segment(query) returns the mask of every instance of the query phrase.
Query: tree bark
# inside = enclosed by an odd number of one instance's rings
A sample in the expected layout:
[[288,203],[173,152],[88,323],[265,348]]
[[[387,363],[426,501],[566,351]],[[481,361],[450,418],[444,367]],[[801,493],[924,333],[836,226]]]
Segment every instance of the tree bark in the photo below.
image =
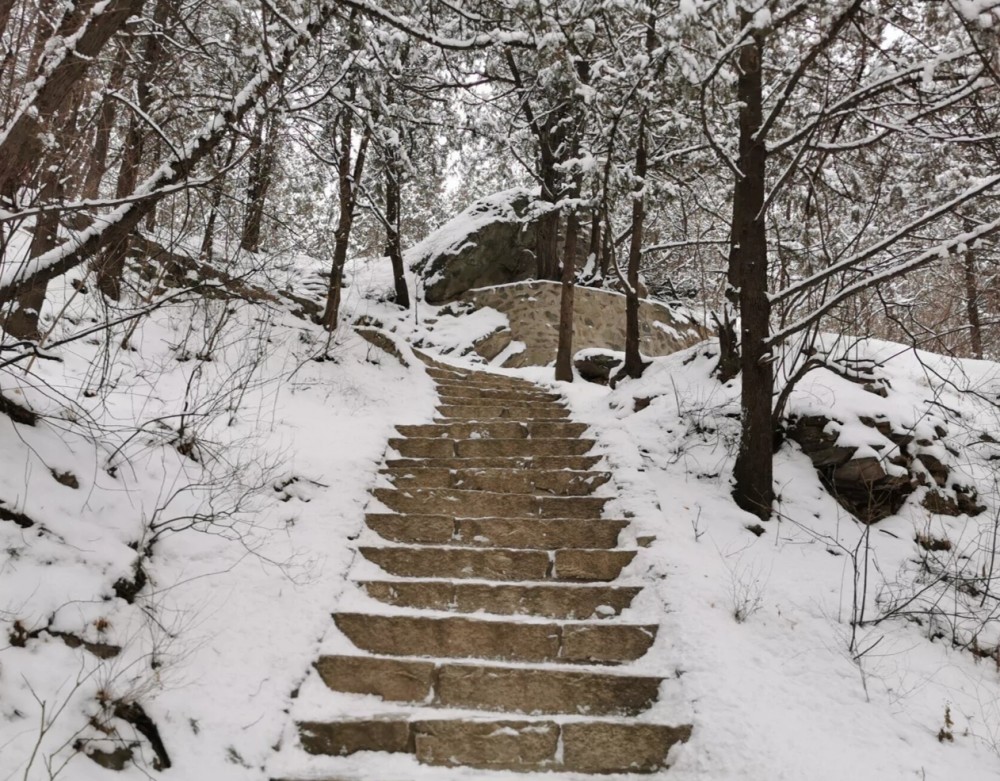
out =
[[575,276],[577,243],[579,230],[579,220],[577,208],[574,204],[569,211],[566,223],[566,234],[561,276],[561,287],[559,335],[555,367],[555,380],[573,382],[573,367],[572,363],[573,349]]
[[604,228],[602,237],[599,267],[600,278],[602,282],[608,278],[610,271],[613,250],[611,228],[606,220],[602,220],[602,224]]
[[980,312],[980,299],[977,270],[974,250],[969,249],[965,252],[963,262],[964,279],[965,283],[967,315],[969,326],[971,352],[973,357],[979,359],[983,358],[982,330]]
[[389,152],[385,175],[386,253],[390,260],[394,278],[395,303],[403,309],[410,309],[410,302],[402,255],[400,230],[401,192],[400,182],[401,174],[398,150],[393,149]]
[[602,231],[602,224],[599,210],[595,207],[591,217],[590,236],[588,250],[588,279],[584,280],[589,284],[596,282],[600,277],[599,261],[601,253]]
[[558,112],[549,112],[541,122],[531,106],[530,93],[526,88],[511,48],[506,47],[504,54],[515,87],[522,95],[521,108],[530,129],[536,140],[537,152],[538,175],[541,182],[541,200],[550,207],[537,223],[535,240],[536,278],[542,280],[555,280],[559,278],[558,231],[560,218],[559,211],[551,207],[559,201],[560,179],[555,152],[561,145],[562,134]]
[[0,36],[2,36],[6,31],[10,16],[15,0],[0,0]]
[[9,300],[39,280],[50,280],[67,272],[109,244],[128,236],[138,224],[173,187],[187,180],[195,168],[258,103],[270,87],[277,83],[298,53],[326,26],[340,6],[332,0],[322,3],[314,14],[279,47],[275,47],[273,58],[262,71],[256,72],[239,93],[239,98],[220,110],[196,132],[191,134],[191,142],[166,166],[162,166],[139,187],[136,199],[120,206],[99,223],[60,245],[40,259],[34,270],[17,278],[4,279],[0,288],[0,301]]
[[740,365],[742,376],[740,447],[734,467],[734,499],[741,508],[766,519],[770,516],[774,496],[772,455],[774,434],[772,420],[773,370],[771,356],[766,345],[769,329],[770,305],[767,293],[767,244],[764,209],[766,164],[766,144],[757,132],[761,129],[763,112],[762,77],[763,35],[756,32],[741,48],[738,55],[737,99],[741,106],[739,116],[739,174],[735,183],[729,267],[729,281],[739,302],[740,322]]
[[250,252],[258,252],[267,193],[270,185],[274,162],[276,133],[273,117],[260,117],[258,121],[254,146],[250,156],[247,195],[247,209],[242,230],[240,246],[244,250]]
[[206,262],[212,262],[214,254],[215,226],[223,195],[226,173],[233,159],[237,144],[235,136],[231,141],[229,149],[221,169],[222,171],[215,181],[210,200],[210,206],[200,250],[200,258]]
[[[28,259],[37,258],[57,246],[61,214],[54,207],[65,199],[67,191],[75,183],[74,166],[67,153],[58,157],[49,156],[35,184],[38,188],[38,205],[48,208],[37,215],[28,252]],[[39,320],[47,292],[48,280],[37,280],[21,291],[3,319],[3,329],[14,338],[29,340],[40,340]],[[29,58],[29,73],[35,73],[42,59],[46,44],[54,34],[65,37],[77,31],[90,9],[89,5],[69,7],[58,22],[58,28],[53,28],[48,19],[54,8],[54,2],[44,2],[38,9],[40,24]],[[53,124],[57,124],[56,137],[59,149],[65,149],[67,140],[73,136],[83,95],[79,85],[67,93],[65,102],[57,109]]]
[[[338,321],[343,277],[356,203],[356,187],[361,178],[368,144],[370,140],[371,128],[366,128],[361,138],[352,171],[351,156],[353,145],[353,134],[350,110],[345,110],[342,125],[340,152],[338,160],[338,188],[340,209],[337,226],[335,230],[335,245],[326,305],[320,323],[330,333],[336,329]],[[353,103],[353,88],[351,98]]]
[[[10,335],[18,339],[38,340],[41,335],[39,328],[40,313],[45,301],[47,290],[47,280],[41,279],[35,281],[18,294],[15,304],[3,320],[3,329]],[[57,246],[60,218],[58,210],[47,210],[38,215],[29,250],[29,257],[36,258]],[[44,205],[58,203],[64,196],[60,170],[47,170],[45,174],[40,191],[40,202]]]
[[548,210],[538,222],[536,230],[535,250],[536,258],[536,277],[540,280],[554,280],[559,278],[558,247],[558,235],[560,219],[559,209],[554,207],[558,199],[558,181],[553,168],[545,168],[548,155],[542,154],[542,162],[543,170],[542,175],[543,183],[541,193],[541,199]]
[[[111,132],[114,126],[116,114],[116,102],[109,94],[104,95],[98,117],[94,138],[94,146],[88,165],[83,188],[83,197],[87,199],[96,199],[99,195],[101,182],[108,169],[107,159],[110,145]],[[108,82],[108,91],[113,92],[122,88],[127,57],[127,48],[122,45]]]
[[558,203],[563,187],[563,178],[557,167],[556,150],[561,149],[566,135],[557,112],[553,112],[539,129],[537,136],[539,151],[539,165],[542,184],[541,193],[543,201],[551,205],[550,210],[539,222],[536,232],[536,251],[537,273],[539,279],[550,280],[560,279],[559,253],[559,230],[561,219],[561,209],[551,207]]
[[644,191],[647,172],[647,157],[645,133],[646,113],[644,108],[640,115],[635,160],[635,188],[632,194],[632,222],[625,294],[626,298],[626,315],[625,360],[619,375],[635,378],[641,377],[645,367],[640,353],[639,300],[639,273],[645,212],[644,207]]

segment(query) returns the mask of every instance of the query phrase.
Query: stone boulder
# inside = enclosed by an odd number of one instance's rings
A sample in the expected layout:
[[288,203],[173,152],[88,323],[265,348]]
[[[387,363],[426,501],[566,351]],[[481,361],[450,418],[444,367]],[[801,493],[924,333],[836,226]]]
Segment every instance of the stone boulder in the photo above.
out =
[[842,507],[866,524],[874,523],[898,512],[909,495],[919,487],[927,487],[922,504],[931,512],[949,515],[976,515],[986,508],[976,503],[977,495],[973,487],[960,485],[951,480],[949,467],[928,450],[936,448],[945,432],[938,432],[939,441],[915,441],[911,433],[893,430],[888,421],[865,417],[857,419],[873,432],[869,448],[886,455],[877,458],[858,454],[858,448],[839,445],[837,430],[842,423],[823,416],[802,416],[791,421],[787,433],[810,458],[826,488]]
[[581,378],[588,381],[603,385],[609,384],[612,371],[623,363],[623,358],[614,353],[597,349],[587,349],[577,352],[574,358],[574,365]]
[[[889,473],[880,459],[869,457],[855,457],[857,448],[837,445],[838,435],[832,431],[831,420],[821,416],[805,416],[795,420],[788,430],[788,437],[797,443],[811,459],[822,481],[833,497],[849,512],[863,522],[870,524],[896,513],[919,484],[919,480],[908,471],[903,475]],[[898,456],[891,460],[897,464]],[[904,464],[909,466],[909,457]]]
[[537,209],[537,199],[526,189],[512,189],[483,198],[444,225],[407,253],[407,263],[418,275],[422,282],[424,298],[430,304],[438,305],[452,301],[474,288],[505,284],[531,278],[535,271],[534,245],[536,220],[540,213]]

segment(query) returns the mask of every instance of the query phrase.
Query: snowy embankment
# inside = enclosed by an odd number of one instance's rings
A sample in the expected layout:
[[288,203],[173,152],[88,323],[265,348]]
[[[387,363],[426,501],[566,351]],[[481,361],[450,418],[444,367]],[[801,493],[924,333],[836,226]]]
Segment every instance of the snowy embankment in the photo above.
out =
[[[723,387],[713,377],[710,344],[655,361],[641,380],[626,382],[613,391],[579,383],[564,389],[577,418],[591,424],[621,490],[621,502],[641,534],[655,535],[658,587],[664,601],[663,629],[672,632],[680,687],[677,699],[693,708],[693,740],[678,749],[671,779],[995,779],[1000,773],[1000,685],[996,599],[957,592],[961,572],[980,575],[992,565],[1000,505],[989,451],[974,447],[982,432],[1000,439],[1000,415],[994,405],[1000,386],[1000,367],[992,363],[951,361],[884,343],[858,345],[856,354],[887,361],[881,371],[892,390],[885,401],[824,370],[808,375],[790,400],[790,411],[856,421],[857,414],[881,416],[901,427],[916,427],[940,416],[949,433],[954,473],[978,486],[985,511],[975,518],[932,515],[919,504],[924,488],[913,493],[899,513],[868,528],[846,513],[821,484],[813,465],[795,444],[785,442],[775,459],[779,520],[763,523],[736,508],[729,497],[729,480],[738,434],[738,382]],[[950,542],[949,551],[930,552],[914,542],[918,534]],[[977,634],[984,658],[956,647]],[[856,445],[857,429],[844,424],[840,444]]]
[[[162,308],[132,331],[129,323],[52,350],[47,359],[6,367],[0,381],[5,396],[43,413],[33,427],[0,418],[0,779],[141,779],[162,763],[147,736],[122,717],[121,703],[139,703],[157,728],[171,766],[154,774],[165,779],[257,779],[286,726],[288,703],[314,660],[353,554],[348,542],[360,529],[367,495],[394,423],[428,421],[433,405],[432,385],[421,370],[408,370],[346,328],[329,346],[321,329],[260,303],[194,299]],[[52,286],[46,322],[72,298],[48,341],[79,331],[101,314],[94,296]],[[117,776],[75,750],[113,753],[131,745],[132,758]]]
[[[318,328],[259,302],[208,300],[166,306],[134,328],[128,323],[52,350],[52,358],[5,367],[0,380],[4,395],[44,413],[34,427],[0,416],[0,779],[107,779],[110,773],[74,749],[111,751],[134,743],[132,759],[116,779],[263,779],[278,743],[293,734],[288,712],[329,630],[331,609],[352,599],[353,547],[392,425],[431,419],[434,388],[417,361],[406,368],[344,327],[331,344]],[[611,389],[586,383],[556,384],[549,369],[506,370],[564,392],[577,419],[589,423],[614,477],[615,511],[633,520],[628,538],[655,537],[628,575],[652,587],[627,618],[659,623],[662,643],[649,663],[674,676],[657,707],[694,723],[694,734],[663,779],[871,779],[993,779],[1000,776],[1000,676],[989,654],[1000,643],[990,593],[999,506],[991,458],[1000,428],[992,403],[1000,389],[997,365],[918,356],[894,345],[868,344],[854,348],[869,358],[891,358],[881,369],[891,394],[880,399],[827,372],[809,374],[789,400],[790,413],[820,413],[841,420],[841,444],[872,446],[856,424],[859,414],[883,415],[895,428],[946,428],[940,454],[960,481],[976,485],[984,512],[974,518],[933,516],[919,504],[925,489],[915,490],[897,514],[866,528],[835,502],[798,446],[785,442],[776,460],[780,520],[762,523],[735,508],[728,494],[738,429],[738,382],[723,387],[711,377],[711,344],[655,361],[642,379]],[[403,338],[470,365],[481,360],[463,351],[497,325],[491,313],[437,322],[439,311],[422,303],[406,314],[375,300],[389,285],[386,263],[354,267],[345,296],[346,317],[366,317]],[[49,341],[78,331],[101,314],[96,297],[53,285],[47,317],[63,312]],[[138,702],[157,727],[172,766],[157,773],[154,746],[116,705]],[[410,771],[406,758],[357,756],[357,765]],[[928,551],[914,541],[917,535],[949,543],[949,550]],[[435,769],[428,777],[474,779],[483,774]],[[296,275],[315,264],[298,258]]]

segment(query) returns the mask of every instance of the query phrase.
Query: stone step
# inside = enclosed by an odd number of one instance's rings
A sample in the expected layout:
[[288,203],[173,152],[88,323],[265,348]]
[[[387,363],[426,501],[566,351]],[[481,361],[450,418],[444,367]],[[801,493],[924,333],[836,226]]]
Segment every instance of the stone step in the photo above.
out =
[[478,391],[501,393],[540,395],[562,397],[558,394],[548,391],[535,384],[526,382],[511,382],[510,380],[493,378],[483,379],[464,379],[452,377],[434,377],[435,387],[458,392],[474,393]]
[[636,555],[636,550],[618,550],[565,549],[554,551],[490,548],[435,547],[431,546],[412,547],[408,546],[380,547],[364,546],[358,549],[364,557],[393,576],[409,578],[452,578],[515,582],[552,580],[574,582],[608,582],[615,580]]
[[441,419],[448,421],[455,420],[464,421],[487,420],[515,420],[519,421],[540,420],[556,420],[569,418],[569,410],[553,405],[517,405],[507,402],[490,405],[464,405],[442,404],[437,409],[437,413]]
[[595,549],[616,547],[619,533],[629,524],[624,520],[601,519],[597,520],[526,518],[478,518],[466,519],[443,515],[403,515],[388,513],[371,513],[365,516],[368,527],[387,540],[404,544],[465,546],[552,550],[564,548],[582,548]]
[[453,399],[469,399],[473,401],[449,403],[462,403],[473,404],[500,401],[510,401],[532,403],[560,402],[563,398],[558,394],[543,391],[539,389],[506,389],[472,385],[465,383],[450,383],[444,382],[437,384],[436,389],[439,397]]
[[668,767],[667,757],[672,745],[688,741],[692,731],[691,725],[628,724],[620,722],[578,721],[564,723],[548,720],[509,720],[405,719],[390,717],[381,719],[355,720],[335,722],[299,722],[298,727],[302,746],[309,754],[347,756],[363,750],[413,754],[421,764],[450,767],[462,766],[486,770],[579,772],[586,773],[652,773]]
[[540,438],[574,438],[583,434],[588,428],[587,424],[559,421],[546,421],[524,422],[512,420],[490,422],[412,425],[397,425],[396,428],[401,436],[415,438],[445,438],[454,440],[494,438],[507,439]]
[[586,496],[610,480],[611,473],[588,471],[496,469],[469,469],[459,470],[439,468],[390,468],[382,472],[399,489],[426,488],[446,488],[481,491],[538,494],[550,494],[560,496]]
[[619,664],[639,659],[648,651],[657,633],[656,625],[631,625],[612,623],[550,623],[497,620],[482,620],[457,616],[436,618],[402,615],[374,615],[358,613],[338,613],[333,616],[337,627],[360,649],[374,654],[394,656],[469,658],[516,662],[546,662],[576,664]]
[[[367,513],[366,525],[386,543],[358,547],[359,554],[388,574],[372,577],[370,564],[358,586],[384,607],[366,602],[377,613],[339,612],[332,617],[340,633],[358,649],[353,655],[322,655],[314,665],[322,682],[334,692],[334,720],[298,722],[301,747],[310,754],[344,757],[367,751],[405,754],[431,768],[469,768],[468,778],[485,778],[488,771],[551,772],[582,775],[654,773],[668,766],[671,747],[690,738],[692,726],[628,722],[654,705],[665,679],[614,669],[648,655],[659,627],[611,620],[628,609],[642,588],[613,584],[638,553],[615,547],[628,521],[600,518],[609,499],[591,493],[611,480],[608,472],[590,471],[602,457],[590,454],[595,441],[581,438],[588,426],[572,422],[559,394],[523,379],[448,366],[416,351],[436,383],[440,401],[433,424],[397,426],[400,436],[388,442],[400,457],[388,459],[382,472],[394,487],[373,489],[372,495],[394,512]],[[365,756],[349,760],[328,759],[326,781],[376,773],[396,760],[381,757],[369,770]],[[355,695],[383,698],[384,713],[370,716],[370,706],[356,708]],[[434,777],[455,771],[426,769]]]
[[390,509],[400,513],[429,514],[442,514],[458,517],[476,518],[481,517],[501,517],[512,518],[531,517],[561,519],[599,519],[609,497],[571,497],[537,496],[526,494],[512,494],[450,489],[411,489],[373,488],[372,494]]
[[386,460],[386,466],[391,469],[421,468],[470,469],[480,469],[497,468],[531,470],[562,470],[585,471],[596,465],[602,457],[597,454],[582,456],[494,457],[408,459],[404,458]]
[[549,668],[508,667],[452,662],[442,662],[363,656],[321,656],[315,666],[323,682],[333,691],[378,696],[388,701],[412,703],[437,707],[461,708],[529,714],[581,714],[589,716],[633,716],[645,711],[655,702],[663,679],[657,677],[615,674],[610,672]]
[[490,387],[498,389],[509,389],[538,391],[541,386],[521,378],[483,372],[469,372],[453,369],[441,370],[443,369],[428,369],[428,375],[438,383],[460,384],[467,386]]
[[364,581],[359,584],[372,598],[394,606],[422,609],[449,610],[461,613],[481,612],[504,615],[528,615],[546,618],[577,620],[609,618],[619,614],[630,605],[641,589],[637,587],[589,586],[574,586],[550,584],[521,585],[466,583],[444,580],[424,580],[420,581]]
[[402,456],[409,458],[436,458],[517,457],[524,458],[540,456],[567,456],[584,455],[594,446],[594,440],[577,438],[551,439],[533,438],[452,440],[441,438],[389,438],[388,445]]

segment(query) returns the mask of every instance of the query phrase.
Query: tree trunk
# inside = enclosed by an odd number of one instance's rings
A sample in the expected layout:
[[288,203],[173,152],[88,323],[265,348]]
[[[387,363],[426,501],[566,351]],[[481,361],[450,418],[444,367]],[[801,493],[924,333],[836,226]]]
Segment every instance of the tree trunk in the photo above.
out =
[[[45,301],[47,290],[47,279],[35,280],[18,295],[13,306],[3,321],[3,329],[10,335],[18,339],[37,340],[41,337],[39,326],[40,313]],[[36,258],[57,246],[60,220],[58,210],[45,211],[38,215],[33,233],[29,251],[29,258]],[[44,206],[60,202],[64,195],[60,170],[48,170],[45,174],[40,193],[40,201]]]
[[402,255],[400,231],[401,191],[400,182],[401,172],[398,151],[391,149],[386,168],[385,183],[386,253],[390,260],[393,273],[395,296],[395,303],[403,309],[409,309],[410,302]]
[[982,329],[979,304],[980,298],[974,249],[965,251],[963,265],[966,294],[967,315],[970,331],[970,345],[972,356],[978,359],[983,359]]
[[602,224],[599,210],[595,207],[591,217],[590,235],[588,248],[587,267],[587,279],[585,280],[588,284],[592,284],[599,279],[600,272],[598,264],[601,252],[602,230]]
[[[129,235],[125,234],[115,241],[108,244],[99,258],[95,259],[93,266],[96,272],[96,283],[99,290],[109,299],[119,300],[121,295],[121,282],[129,246]],[[132,193],[136,187],[143,146],[143,136],[140,119],[134,115],[130,118],[123,146],[122,159],[119,170],[115,194],[117,198],[122,198]]]
[[[144,228],[147,232],[152,233],[156,231],[159,207],[159,201],[153,203],[147,212],[144,219]],[[151,161],[159,161],[161,158],[161,152],[162,142],[159,136],[153,136],[152,141],[152,150],[147,157]]]
[[[45,302],[48,280],[33,280],[19,292],[3,319],[3,329],[16,339],[37,340],[41,338],[39,327],[40,312]],[[72,7],[66,10],[58,23],[58,31],[47,21],[54,8],[54,2],[43,2],[38,9],[40,23],[29,58],[28,72],[35,74],[42,60],[46,44],[54,34],[65,36],[73,34],[84,20],[90,6]],[[73,178],[69,171],[71,165],[67,155],[60,159],[48,158],[49,165],[41,169],[40,180],[36,182],[39,191],[38,206],[52,207],[65,199],[67,184]],[[59,210],[49,209],[37,215],[28,254],[28,259],[34,259],[57,246],[60,215]],[[59,123],[55,138],[60,141],[59,147],[73,134],[83,92],[75,87],[67,92],[65,104],[58,108],[52,124]]]
[[740,447],[734,467],[734,499],[740,507],[765,519],[769,517],[774,497],[772,456],[774,436],[772,420],[773,371],[772,360],[765,343],[769,332],[770,304],[767,293],[767,244],[764,209],[766,162],[766,144],[758,135],[762,122],[762,71],[763,36],[756,32],[740,50],[737,98],[741,107],[739,115],[739,167],[741,175],[736,177],[729,262],[730,286],[735,287],[740,316],[740,364],[742,376]]
[[321,320],[321,325],[329,332],[335,331],[338,323],[344,269],[346,261],[349,238],[352,220],[350,216],[345,217],[343,211],[335,233],[335,245],[326,305]]
[[635,188],[632,194],[632,221],[626,285],[626,315],[625,360],[619,375],[635,378],[641,377],[645,367],[640,354],[639,301],[639,272],[645,211],[644,210],[644,192],[647,169],[647,157],[645,135],[646,112],[643,108],[639,121],[635,163]]
[[[353,135],[350,109],[346,109],[343,116],[340,147],[338,161],[338,186],[340,211],[335,236],[335,245],[326,304],[320,323],[328,331],[333,332],[338,325],[343,273],[346,261],[356,202],[356,186],[361,180],[367,147],[370,139],[370,127],[366,129],[360,141],[352,172],[351,155],[353,147]],[[353,86],[350,94],[352,103],[355,96]]]
[[200,258],[206,262],[212,262],[214,254],[215,226],[224,191],[226,173],[233,159],[237,144],[235,135],[231,142],[225,159],[221,167],[222,173],[216,178],[210,201],[210,206],[200,250]]
[[613,250],[611,230],[610,225],[605,221],[603,223],[604,227],[602,239],[600,261],[599,265],[600,275],[602,282],[608,278],[610,271]]
[[575,273],[576,267],[576,255],[579,226],[579,219],[577,209],[574,204],[569,211],[566,223],[566,233],[561,278],[561,289],[559,335],[555,367],[555,380],[573,382],[573,367],[572,363],[573,349]]
[[242,230],[240,246],[246,252],[259,252],[261,230],[268,188],[271,182],[275,151],[275,131],[273,117],[258,117],[254,146],[250,157],[247,193],[247,209]]
[[537,144],[537,155],[538,175],[541,182],[541,201],[551,209],[538,220],[535,237],[536,279],[542,280],[555,280],[559,278],[558,243],[559,211],[551,207],[559,201],[560,177],[556,167],[555,151],[561,144],[560,117],[551,112],[539,119],[532,107],[530,92],[525,85],[512,50],[508,45],[503,51],[515,88],[521,95],[521,109]]
[[[114,126],[116,113],[116,101],[108,94],[104,95],[98,117],[94,138],[94,145],[87,168],[82,194],[85,199],[96,199],[99,195],[101,182],[107,170],[107,163],[111,134]],[[127,48],[122,45],[108,82],[108,92],[114,92],[122,88],[127,57]]]
[[[154,12],[154,31],[146,37],[141,69],[136,86],[136,102],[142,114],[148,114],[152,101],[151,84],[159,67],[162,54],[159,33],[172,0],[158,0]],[[125,137],[115,194],[117,198],[124,198],[136,189],[145,143],[145,119],[136,111],[130,117]],[[100,258],[95,260],[96,282],[98,288],[108,299],[117,300],[121,297],[121,282],[129,246],[129,236],[125,235],[121,239],[109,244]]]
[[536,255],[536,275],[539,280],[554,280],[558,278],[558,233],[560,218],[559,210],[553,206],[557,201],[557,184],[552,175],[542,188],[542,201],[549,210],[538,222],[536,229],[535,251]]
[[6,31],[10,16],[11,11],[14,5],[15,0],[0,0],[0,36],[2,36]]

